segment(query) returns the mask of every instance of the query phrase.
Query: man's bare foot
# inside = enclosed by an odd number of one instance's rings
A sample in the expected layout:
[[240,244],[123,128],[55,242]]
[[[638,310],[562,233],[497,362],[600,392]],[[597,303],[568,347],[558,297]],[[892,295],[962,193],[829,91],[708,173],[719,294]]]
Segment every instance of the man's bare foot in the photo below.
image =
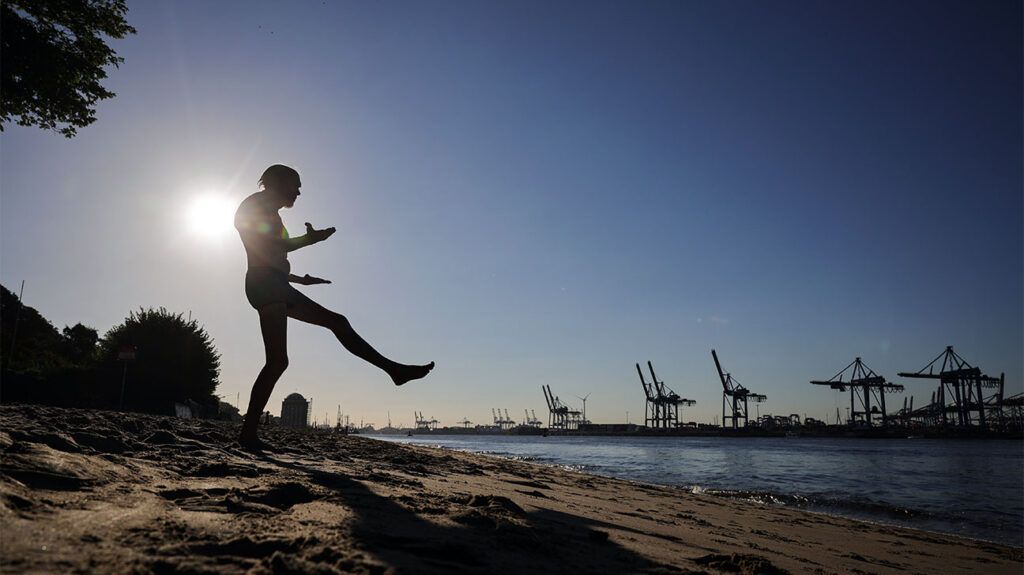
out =
[[265,451],[272,451],[271,446],[262,441],[256,436],[239,436],[238,442],[242,450],[254,453],[261,453]]
[[434,361],[424,365],[409,365],[399,364],[388,373],[392,378],[396,386],[400,386],[410,381],[425,377],[434,367]]

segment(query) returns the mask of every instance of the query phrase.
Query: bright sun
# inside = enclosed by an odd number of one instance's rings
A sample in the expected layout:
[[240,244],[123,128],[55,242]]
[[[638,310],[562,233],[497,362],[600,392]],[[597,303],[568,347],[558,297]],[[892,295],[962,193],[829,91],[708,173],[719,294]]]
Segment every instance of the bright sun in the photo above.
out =
[[186,224],[190,232],[194,235],[210,238],[218,237],[229,233],[233,228],[233,220],[235,208],[234,204],[223,196],[211,193],[195,197],[191,202],[185,215]]

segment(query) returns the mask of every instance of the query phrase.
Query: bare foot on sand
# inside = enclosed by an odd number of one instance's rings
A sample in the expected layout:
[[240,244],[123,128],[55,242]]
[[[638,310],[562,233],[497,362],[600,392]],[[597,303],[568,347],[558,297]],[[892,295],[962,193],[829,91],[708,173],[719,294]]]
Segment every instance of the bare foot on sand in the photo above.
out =
[[399,364],[389,372],[396,386],[400,386],[410,381],[424,377],[434,368],[434,361],[424,365],[409,365]]
[[270,445],[264,442],[257,437],[243,437],[238,438],[238,444],[242,450],[252,453],[261,453],[267,451],[273,451]]

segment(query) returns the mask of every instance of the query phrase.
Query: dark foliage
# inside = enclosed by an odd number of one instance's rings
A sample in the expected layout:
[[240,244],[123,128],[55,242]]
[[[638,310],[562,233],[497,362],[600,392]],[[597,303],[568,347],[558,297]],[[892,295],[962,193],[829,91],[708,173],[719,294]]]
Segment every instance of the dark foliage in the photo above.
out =
[[137,359],[127,362],[127,384],[125,394],[125,407],[139,410],[160,413],[166,412],[174,402],[194,401],[202,404],[217,403],[214,393],[219,382],[219,357],[208,334],[195,320],[186,321],[181,314],[170,313],[165,308],[144,309],[131,313],[124,323],[113,328],[105,334],[100,345],[100,367],[107,369],[124,367],[118,357],[119,351],[126,347],[135,347]]
[[95,361],[98,348],[99,336],[97,330],[79,323],[72,327],[65,327],[63,331],[64,355],[71,363],[83,367],[91,366]]
[[18,297],[5,287],[0,286],[0,363],[5,371],[40,374],[60,369],[90,367],[94,362],[98,339],[97,330],[76,323],[74,327],[65,327],[62,334],[34,308],[22,305]]
[[73,407],[116,408],[119,404],[124,364],[117,359],[118,351],[124,344],[138,347],[137,359],[128,364],[125,407],[158,413],[171,414],[174,402],[193,401],[216,413],[217,401],[213,394],[218,383],[219,358],[208,335],[195,321],[185,321],[180,314],[172,314],[163,309],[134,312],[120,325],[110,330],[101,343],[96,330],[80,324],[59,331],[34,308],[22,304],[14,293],[0,285],[0,399],[5,402],[24,402]]
[[220,401],[218,405],[218,410],[216,418],[221,420],[230,421],[241,422],[243,418],[238,408],[231,404],[223,401]]
[[107,39],[120,39],[136,32],[125,20],[127,8],[124,0],[3,0],[0,4],[0,127],[14,119],[18,124],[57,131],[67,137],[75,136],[77,129],[95,122],[95,104],[101,100],[115,96],[99,82],[107,77],[105,66],[117,67],[123,60],[107,44]]
[[103,373],[95,368],[98,338],[97,331],[81,324],[64,328],[62,334],[34,308],[22,304],[17,296],[0,285],[0,389],[3,401],[17,401],[43,403],[54,405],[100,407],[115,405],[118,373]]
[[94,366],[85,368],[77,367],[54,368],[43,373],[8,371],[2,373],[1,398],[4,403],[16,402],[41,404],[68,407],[79,407],[103,409],[115,408],[118,404],[121,372],[115,369],[102,369]]

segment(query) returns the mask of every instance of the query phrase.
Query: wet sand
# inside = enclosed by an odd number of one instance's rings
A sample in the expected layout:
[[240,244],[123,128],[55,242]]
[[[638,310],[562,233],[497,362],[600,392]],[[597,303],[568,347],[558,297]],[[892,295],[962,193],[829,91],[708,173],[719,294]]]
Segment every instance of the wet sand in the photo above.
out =
[[20,405],[0,405],[0,572],[185,573],[812,573],[1022,573],[1024,562],[1020,548],[810,513],[667,487],[647,485],[499,458],[316,432],[271,428],[262,435],[274,449],[260,456],[244,452],[233,442],[238,425],[133,414]]

